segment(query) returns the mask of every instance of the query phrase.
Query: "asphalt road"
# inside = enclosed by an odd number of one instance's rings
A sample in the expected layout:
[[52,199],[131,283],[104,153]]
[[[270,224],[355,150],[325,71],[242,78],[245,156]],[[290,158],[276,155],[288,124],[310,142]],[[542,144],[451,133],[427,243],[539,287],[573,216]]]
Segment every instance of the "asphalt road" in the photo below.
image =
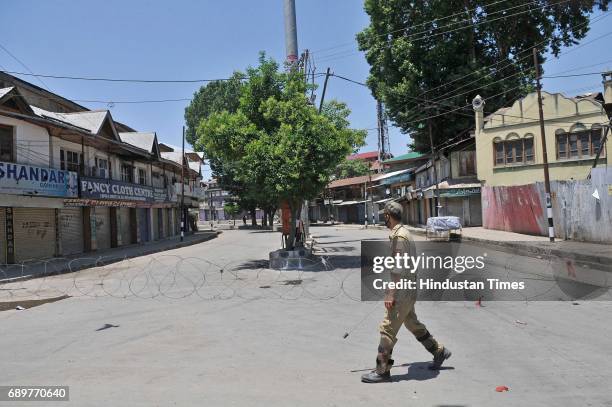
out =
[[[403,329],[394,352],[393,382],[379,385],[360,384],[360,375],[374,366],[378,339],[377,326],[383,314],[383,304],[359,301],[359,247],[361,239],[385,239],[384,231],[313,227],[324,263],[306,272],[277,272],[266,269],[268,252],[279,247],[279,233],[260,231],[226,231],[218,238],[205,243],[70,274],[0,286],[0,301],[17,303],[70,295],[66,298],[27,309],[0,312],[0,359],[2,363],[1,385],[70,385],[70,403],[21,402],[17,405],[100,406],[352,406],[395,405],[440,406],[612,406],[612,366],[609,343],[612,336],[611,301],[535,301],[538,297],[519,301],[485,301],[478,307],[473,301],[417,303],[418,318],[454,353],[443,370],[434,373],[426,368],[431,356]],[[508,269],[532,280],[535,292],[558,289],[546,263],[511,255],[495,267],[495,273],[508,276]],[[508,386],[509,392],[495,392],[500,385]]]

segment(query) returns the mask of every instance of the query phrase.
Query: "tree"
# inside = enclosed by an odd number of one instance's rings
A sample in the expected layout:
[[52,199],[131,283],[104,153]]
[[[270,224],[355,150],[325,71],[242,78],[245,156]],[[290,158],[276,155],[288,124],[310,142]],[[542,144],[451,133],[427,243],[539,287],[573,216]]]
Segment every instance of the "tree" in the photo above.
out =
[[196,131],[201,121],[209,117],[212,113],[216,113],[226,111],[232,113],[238,109],[240,96],[242,88],[242,81],[246,75],[240,72],[235,72],[228,81],[219,80],[210,82],[195,92],[192,100],[185,110],[184,116],[186,125],[186,139],[191,145],[195,145],[197,140]]
[[336,179],[340,179],[360,176],[367,175],[369,171],[369,166],[364,160],[356,159],[351,160],[345,159],[335,168],[334,174]]
[[229,173],[244,189],[241,196],[255,201],[263,208],[275,208],[283,201],[287,201],[291,209],[291,233],[286,242],[286,248],[294,248],[296,219],[304,199],[312,199],[322,191],[337,165],[357,147],[362,145],[365,138],[365,132],[350,129],[348,119],[349,111],[345,104],[334,101],[327,103],[320,114],[305,96],[307,86],[298,72],[279,72],[278,64],[262,56],[258,68],[249,68],[241,93],[239,107],[235,113],[226,112],[214,113],[200,123],[197,132],[197,145],[218,161],[224,172]]
[[367,83],[376,99],[382,100],[393,123],[412,136],[414,148],[421,153],[429,151],[429,139],[425,117],[431,116],[435,144],[453,138],[460,131],[473,126],[473,113],[470,108],[459,108],[470,104],[477,93],[485,97],[488,111],[494,111],[532,90],[535,76],[532,51],[535,46],[543,63],[546,50],[557,56],[562,47],[576,44],[589,31],[590,13],[596,8],[607,10],[609,0],[543,0],[535,4],[521,0],[498,1],[470,0],[405,1],[401,0],[365,0],[365,10],[370,17],[370,25],[357,35],[357,41],[371,67]]
[[224,205],[224,209],[225,213],[229,215],[233,221],[233,225],[235,226],[235,217],[240,211],[240,209],[238,205],[234,202],[229,202],[225,204]]

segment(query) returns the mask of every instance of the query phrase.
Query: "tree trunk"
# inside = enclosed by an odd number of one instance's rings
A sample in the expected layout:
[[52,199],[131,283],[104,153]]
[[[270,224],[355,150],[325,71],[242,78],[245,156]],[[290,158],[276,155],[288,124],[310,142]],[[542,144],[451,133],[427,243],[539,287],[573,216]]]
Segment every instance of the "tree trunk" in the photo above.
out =
[[269,217],[269,223],[270,229],[274,230],[274,217],[276,210],[276,208],[272,208],[268,213]]
[[287,250],[293,250],[295,246],[296,232],[297,215],[299,214],[301,207],[300,201],[295,202],[289,202],[289,206],[291,214],[290,223],[290,232],[287,237],[286,246]]
[[267,228],[267,214],[268,212],[265,208],[263,211],[262,226],[262,228]]
[[256,212],[256,208],[252,208],[248,211],[250,211],[251,221],[252,226],[257,226]]

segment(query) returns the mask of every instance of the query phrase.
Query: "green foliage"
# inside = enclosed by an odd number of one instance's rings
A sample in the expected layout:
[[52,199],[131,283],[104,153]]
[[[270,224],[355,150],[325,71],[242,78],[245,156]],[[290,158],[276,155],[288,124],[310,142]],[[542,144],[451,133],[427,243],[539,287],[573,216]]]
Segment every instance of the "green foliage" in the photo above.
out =
[[369,171],[369,167],[367,162],[363,160],[357,159],[352,160],[344,159],[336,168],[334,174],[336,179],[340,179],[360,176],[367,175]]
[[197,130],[196,148],[203,150],[214,163],[213,171],[217,176],[232,180],[237,187],[232,191],[239,197],[241,206],[246,207],[245,203],[255,204],[264,209],[276,208],[281,201],[288,201],[295,217],[303,200],[315,198],[324,188],[337,165],[349,154],[364,143],[365,132],[350,129],[348,120],[349,110],[345,104],[334,101],[327,103],[320,114],[305,96],[307,86],[298,72],[280,73],[278,64],[262,55],[257,68],[249,68],[240,94],[239,105],[235,112],[214,112],[202,120]]
[[[425,152],[430,149],[427,128],[423,119],[428,116],[440,116],[432,118],[435,144],[455,136],[460,131],[473,125],[473,113],[469,107],[450,113],[444,113],[469,104],[478,93],[485,98],[487,111],[491,112],[510,103],[532,89],[535,75],[531,48],[537,47],[541,63],[546,50],[556,56],[562,47],[574,45],[587,34],[589,28],[590,14],[595,7],[606,11],[609,0],[543,0],[535,4],[521,0],[497,2],[478,0],[437,0],[433,1],[377,0],[365,0],[365,10],[370,17],[370,25],[357,35],[357,41],[371,67],[367,83],[375,97],[384,101],[390,118],[403,132],[411,134],[416,151]],[[427,108],[428,101],[432,108]]]
[[195,145],[197,138],[196,131],[201,121],[207,118],[213,113],[226,111],[233,113],[238,109],[243,80],[245,75],[236,71],[228,81],[213,81],[202,87],[195,93],[193,98],[189,105],[185,109],[186,139],[191,145]]
[[224,205],[224,211],[233,219],[240,211],[240,207],[234,202],[229,202],[225,204]]

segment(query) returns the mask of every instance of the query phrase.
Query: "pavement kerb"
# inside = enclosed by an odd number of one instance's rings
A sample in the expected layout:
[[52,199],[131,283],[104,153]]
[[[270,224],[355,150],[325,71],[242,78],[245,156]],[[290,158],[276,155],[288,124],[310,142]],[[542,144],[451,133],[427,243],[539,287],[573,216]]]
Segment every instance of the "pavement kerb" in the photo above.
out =
[[169,242],[161,248],[148,247],[148,245],[138,246],[140,245],[132,245],[135,250],[133,254],[113,255],[111,248],[110,251],[106,256],[102,255],[95,258],[91,256],[92,262],[84,263],[76,267],[69,267],[69,261],[59,268],[47,273],[36,273],[12,278],[0,279],[0,285],[28,280],[53,275],[65,274],[75,272],[94,267],[104,266],[125,260],[149,255],[165,251],[198,244],[216,238],[223,231],[206,231],[201,236],[185,241]]
[[[543,258],[547,259],[553,257],[565,259],[570,259],[575,261],[603,271],[612,272],[610,267],[611,261],[611,257],[587,254],[560,248],[552,247],[550,243],[546,242],[497,241],[481,238],[462,235],[462,240],[474,242],[481,244],[482,246],[510,253],[537,258]],[[414,233],[423,236],[427,235],[425,229],[407,225],[411,233]],[[386,229],[383,225],[369,225],[367,229]],[[352,225],[347,228],[354,227],[366,228],[362,225]],[[343,227],[349,226],[347,225],[336,225]]]

